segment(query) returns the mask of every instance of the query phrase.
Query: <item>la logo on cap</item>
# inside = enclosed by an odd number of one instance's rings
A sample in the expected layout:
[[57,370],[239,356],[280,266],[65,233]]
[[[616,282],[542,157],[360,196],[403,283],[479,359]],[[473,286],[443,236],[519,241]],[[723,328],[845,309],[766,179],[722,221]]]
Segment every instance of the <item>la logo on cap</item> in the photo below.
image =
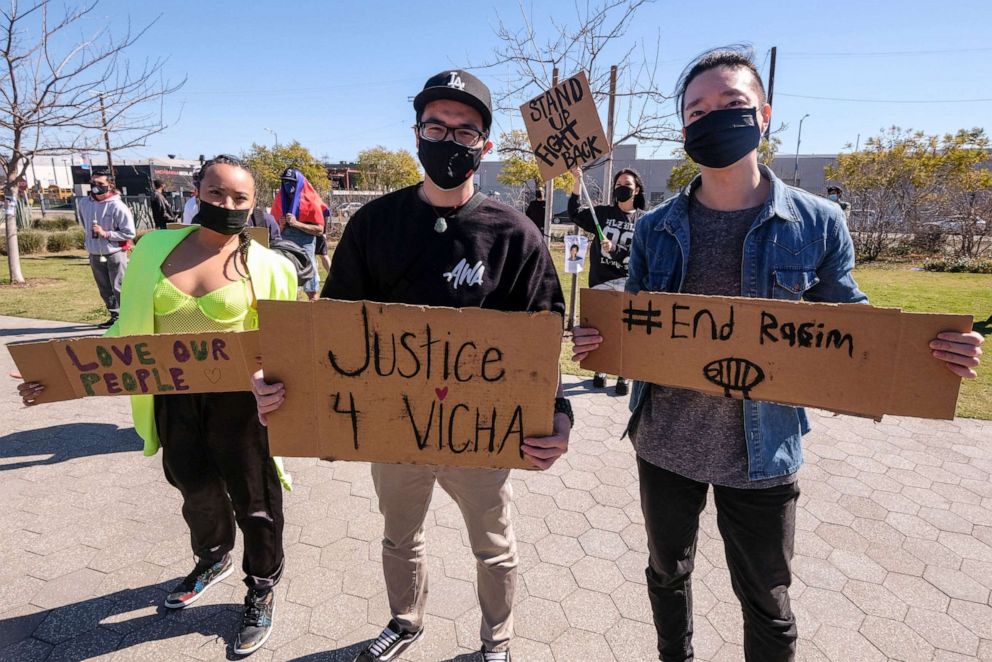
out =
[[446,85],[449,87],[456,88],[463,91],[465,87],[465,85],[457,71],[450,72],[450,76],[449,80]]

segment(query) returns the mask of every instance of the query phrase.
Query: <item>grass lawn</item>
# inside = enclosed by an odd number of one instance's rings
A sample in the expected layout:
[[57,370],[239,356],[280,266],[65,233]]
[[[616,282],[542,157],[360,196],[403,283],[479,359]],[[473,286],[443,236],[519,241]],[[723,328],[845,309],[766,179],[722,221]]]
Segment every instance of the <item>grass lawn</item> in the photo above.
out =
[[[976,318],[975,328],[984,334],[987,340],[986,346],[992,349],[992,325],[987,321],[992,313],[992,275],[935,273],[913,270],[907,265],[859,267],[855,273],[856,280],[875,305],[898,307],[911,312],[941,312],[971,314]],[[26,256],[22,257],[22,268],[29,282],[26,286],[0,285],[0,315],[38,318],[73,322],[96,323],[106,319],[106,312],[100,299],[84,251],[52,255]],[[957,416],[992,420],[992,352],[986,352],[986,362],[977,380],[965,380],[959,400]],[[554,245],[554,256],[561,275],[567,303],[570,298],[571,275],[564,272],[560,246]],[[570,374],[590,374],[578,369],[569,359],[570,343],[563,344],[561,364],[563,371]],[[9,282],[5,258],[1,258],[0,283]],[[587,273],[579,276],[580,288],[587,283]]]

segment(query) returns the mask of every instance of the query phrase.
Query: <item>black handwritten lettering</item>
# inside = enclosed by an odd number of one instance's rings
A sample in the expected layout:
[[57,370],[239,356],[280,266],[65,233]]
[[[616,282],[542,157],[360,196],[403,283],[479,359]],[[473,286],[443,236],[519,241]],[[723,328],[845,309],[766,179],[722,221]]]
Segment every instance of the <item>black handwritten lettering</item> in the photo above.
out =
[[[520,457],[524,457],[523,451],[524,439],[523,413],[522,406],[517,405],[514,410],[510,423],[497,451],[497,454],[501,454],[508,439],[512,436],[516,436],[517,440],[517,446]],[[493,421],[495,425],[495,415]]]
[[688,338],[688,335],[681,335],[677,334],[677,327],[680,326],[690,327],[688,323],[678,321],[678,312],[684,310],[689,310],[689,306],[686,306],[678,304],[673,304],[672,309],[672,320],[671,325],[672,329],[671,334],[671,339],[682,338]]
[[723,388],[725,397],[732,397],[732,391],[740,391],[744,399],[750,399],[750,391],[764,380],[764,372],[760,366],[745,359],[733,357],[729,357],[711,362],[703,368],[704,377],[710,382]]
[[472,439],[466,439],[464,443],[460,448],[456,448],[453,442],[456,415],[460,409],[467,412],[469,409],[467,405],[459,403],[457,404],[451,409],[450,416],[448,423],[448,446],[453,453],[459,454],[464,452],[468,449],[472,442]]
[[[502,361],[503,355],[501,350],[491,346],[484,354],[482,364],[481,374],[484,381],[491,382],[495,382],[501,380],[505,375],[505,370],[501,367],[495,376],[489,378],[487,371],[487,366],[491,363],[498,363]],[[490,356],[491,352],[495,357],[491,359]]]
[[334,395],[335,398],[333,408],[334,413],[349,415],[353,434],[353,443],[355,451],[359,449],[359,438],[358,415],[360,412],[356,407],[354,393],[348,393],[350,403],[348,409],[341,409],[341,393],[339,392]]
[[399,373],[401,377],[408,379],[415,377],[420,370],[421,366],[420,360],[415,350],[407,344],[407,339],[416,338],[416,334],[411,332],[404,332],[400,338],[400,344],[409,354],[414,363],[413,371],[409,373],[404,373],[401,367]]
[[762,310],[761,317],[759,341],[762,346],[767,341],[771,343],[783,341],[791,347],[823,349],[843,349],[846,344],[848,356],[853,359],[854,347],[854,340],[852,335],[836,329],[824,330],[824,323],[809,322],[798,324],[790,321],[780,323],[774,314]]
[[625,315],[623,322],[627,327],[628,332],[632,331],[634,326],[641,326],[645,327],[646,335],[651,335],[653,328],[662,328],[662,323],[654,320],[661,317],[661,310],[653,310],[653,302],[649,299],[647,308],[643,310],[634,308],[632,300],[629,302],[627,308],[623,311]]
[[395,334],[391,336],[392,345],[390,354],[392,358],[392,362],[388,372],[383,371],[381,363],[381,341],[379,333],[375,332],[373,340],[373,353],[374,357],[373,361],[376,373],[383,377],[391,375],[396,371],[396,339]]
[[455,379],[459,382],[467,382],[472,379],[473,375],[470,373],[468,377],[463,378],[459,370],[462,364],[462,354],[465,349],[469,347],[476,350],[476,346],[474,342],[469,341],[462,344],[458,350],[455,357],[454,373]]
[[335,371],[344,376],[351,377],[359,376],[368,368],[370,361],[370,346],[368,316],[366,307],[363,303],[361,311],[363,327],[363,334],[365,347],[364,352],[364,361],[359,368],[352,370],[345,369],[340,366],[334,351],[328,351],[328,359],[331,366]]
[[421,431],[416,422],[409,398],[405,393],[403,399],[409,421],[416,439],[417,445],[420,450],[424,450],[427,445],[433,421],[437,401],[432,401],[430,411],[428,415],[425,428]]

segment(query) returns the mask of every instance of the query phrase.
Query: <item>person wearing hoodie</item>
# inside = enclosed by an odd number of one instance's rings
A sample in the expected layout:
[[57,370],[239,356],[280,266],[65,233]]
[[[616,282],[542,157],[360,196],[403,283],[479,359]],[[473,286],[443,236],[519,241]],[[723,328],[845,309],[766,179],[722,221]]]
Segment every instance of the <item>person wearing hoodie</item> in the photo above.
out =
[[89,196],[79,199],[77,209],[85,232],[85,246],[94,278],[110,318],[97,326],[108,329],[116,322],[119,314],[121,287],[128,261],[128,249],[136,235],[135,225],[132,213],[117,192],[113,177],[104,172],[92,174],[90,181],[91,188]]
[[314,276],[303,285],[304,291],[310,300],[316,299],[319,282],[315,255],[317,236],[323,234],[324,228],[323,204],[319,195],[303,174],[297,169],[287,168],[281,176],[281,185],[276,194],[271,213],[280,223],[282,238],[297,244],[306,251],[312,264]]

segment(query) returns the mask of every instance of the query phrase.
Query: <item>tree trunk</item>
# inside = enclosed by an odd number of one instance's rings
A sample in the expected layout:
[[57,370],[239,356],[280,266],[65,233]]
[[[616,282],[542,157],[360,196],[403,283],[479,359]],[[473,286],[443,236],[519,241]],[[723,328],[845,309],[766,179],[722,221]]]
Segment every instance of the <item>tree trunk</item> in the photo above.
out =
[[16,188],[8,183],[4,188],[5,199],[4,206],[4,214],[6,230],[6,239],[8,263],[11,283],[23,284],[25,280],[21,270],[18,245],[16,215]]

